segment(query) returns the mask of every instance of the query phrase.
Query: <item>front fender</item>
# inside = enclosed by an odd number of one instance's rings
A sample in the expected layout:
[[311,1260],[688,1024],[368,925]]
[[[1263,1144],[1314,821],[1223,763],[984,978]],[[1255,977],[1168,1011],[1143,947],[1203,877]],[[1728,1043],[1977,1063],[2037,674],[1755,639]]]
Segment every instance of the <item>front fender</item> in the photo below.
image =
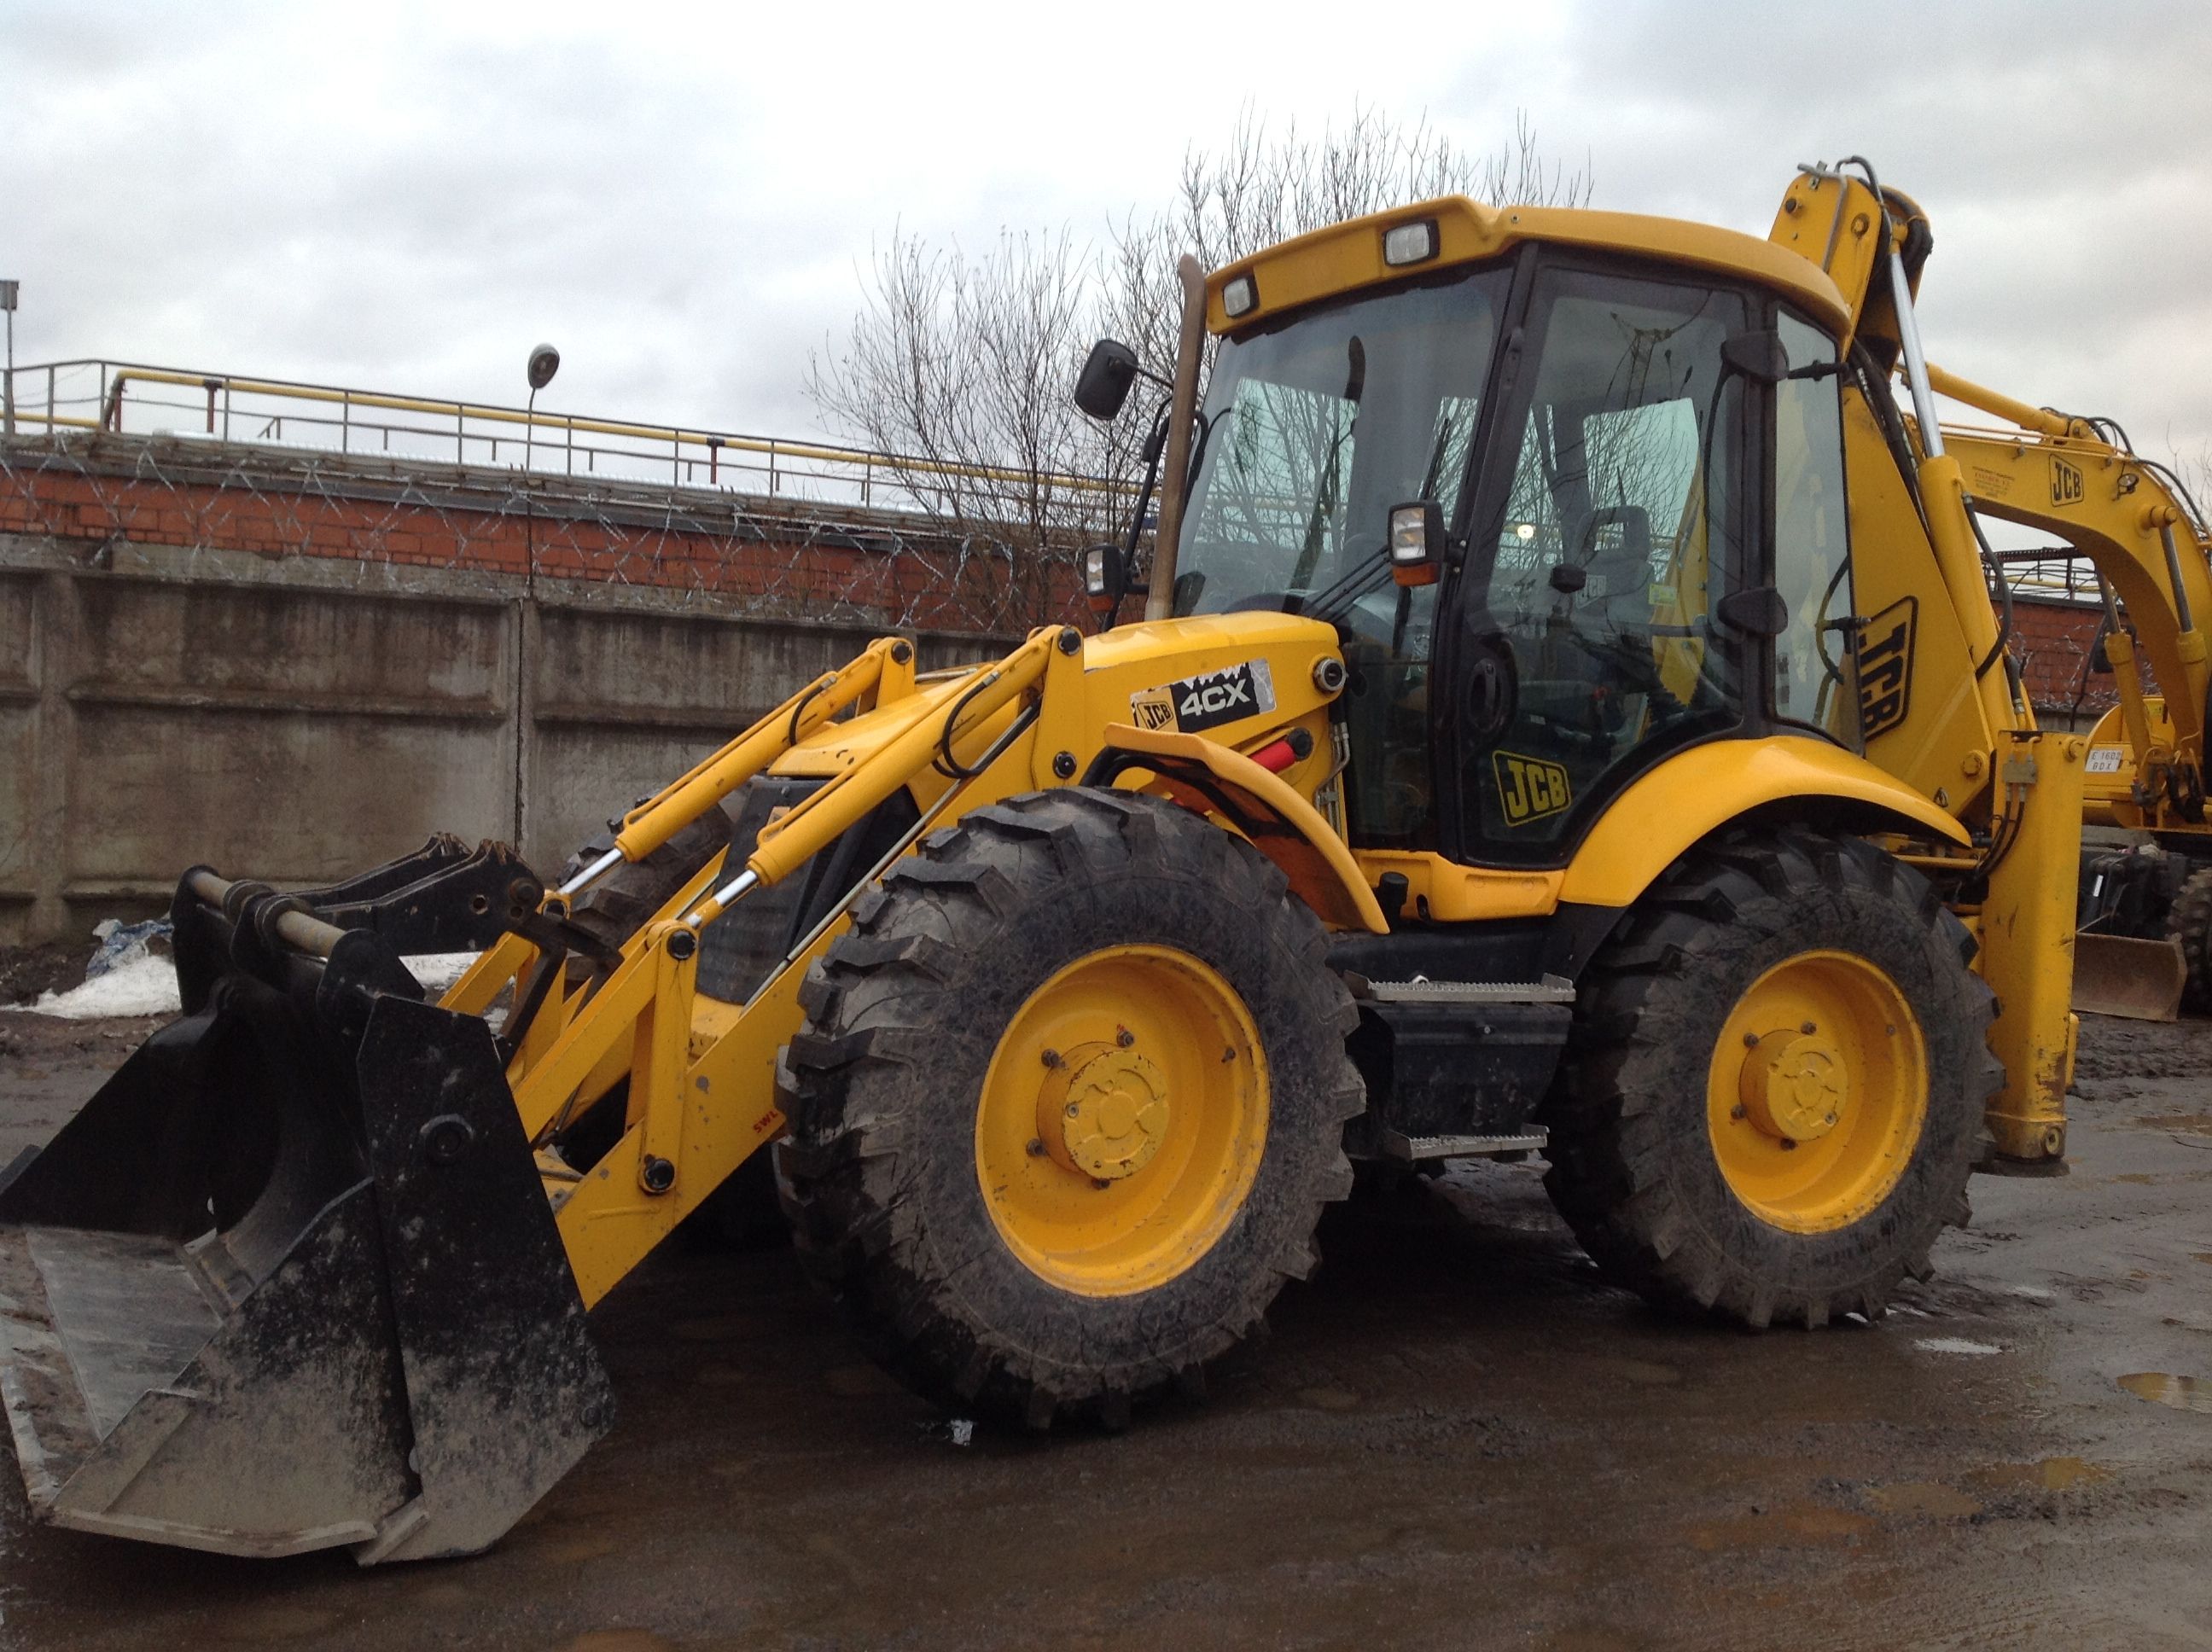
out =
[[1776,804],[1842,806],[1824,812],[1856,829],[1929,833],[1966,847],[1972,841],[1958,822],[1929,799],[1864,758],[1810,737],[1778,735],[1754,739],[1725,739],[1695,746],[1668,758],[1630,786],[1593,828],[1567,869],[1559,895],[1560,902],[1620,908],[1631,905],[1671,863],[1694,843],[1735,820]]
[[1383,933],[1389,929],[1385,917],[1347,847],[1315,808],[1282,780],[1243,755],[1196,735],[1143,730],[1129,725],[1111,725],[1103,731],[1103,764],[1116,752],[1127,754],[1171,787],[1202,778],[1201,795],[1178,799],[1200,805],[1218,799],[1255,828],[1249,835],[1255,848],[1282,869],[1293,892],[1331,926]]

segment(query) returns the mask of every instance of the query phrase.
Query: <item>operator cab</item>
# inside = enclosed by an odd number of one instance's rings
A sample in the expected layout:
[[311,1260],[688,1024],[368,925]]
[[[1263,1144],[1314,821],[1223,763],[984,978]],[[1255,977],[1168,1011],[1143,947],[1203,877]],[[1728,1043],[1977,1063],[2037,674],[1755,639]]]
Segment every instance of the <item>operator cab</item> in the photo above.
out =
[[[1377,257],[1373,283],[1270,310],[1269,288],[1294,292],[1316,240],[1384,240],[1394,226],[1381,218],[1291,244],[1214,277],[1216,317],[1237,282],[1243,315],[1221,338],[1203,409],[1172,596],[1176,616],[1275,607],[1335,623],[1351,671],[1344,818],[1355,847],[1434,850],[1468,865],[1561,866],[1610,800],[1651,765],[1691,744],[1792,726],[1858,749],[1836,343],[1805,295],[1702,262],[1607,252],[1509,233],[1498,215],[1460,201],[1410,210],[1443,221],[1445,253],[1490,234],[1511,243],[1493,252],[1401,273]],[[1410,503],[1432,504],[1443,527],[1437,566],[1407,580],[1386,550],[1391,513]]]

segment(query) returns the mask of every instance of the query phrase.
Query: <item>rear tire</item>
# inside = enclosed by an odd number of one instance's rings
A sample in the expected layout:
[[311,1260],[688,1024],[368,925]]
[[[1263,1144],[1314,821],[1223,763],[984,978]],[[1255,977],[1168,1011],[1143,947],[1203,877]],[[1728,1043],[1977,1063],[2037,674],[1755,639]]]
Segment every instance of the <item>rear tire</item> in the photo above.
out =
[[2183,1005],[2194,1014],[2212,1013],[2212,866],[2193,872],[2183,884],[2168,914],[2166,933],[2181,944],[2186,967]]
[[1900,1280],[1930,1274],[1930,1248],[1944,1226],[1968,1221],[1967,1180],[1984,1139],[1983,1105],[2003,1077],[1984,1040],[1995,1000],[1969,968],[1972,941],[1920,875],[1861,840],[1787,829],[1732,832],[1685,855],[1638,905],[1585,974],[1568,1063],[1545,1118],[1551,1133],[1547,1190],[1587,1250],[1613,1280],[1664,1306],[1705,1310],[1756,1327],[1779,1321],[1817,1327],[1845,1310],[1878,1317]]
[[[1285,1280],[1308,1275],[1321,1207],[1350,1191],[1342,1126],[1364,1102],[1343,1042],[1357,1016],[1345,987],[1325,965],[1325,935],[1275,868],[1243,841],[1160,799],[1067,787],[979,809],[928,840],[854,906],[852,926],[811,972],[800,996],[808,1020],[780,1066],[781,1104],[791,1121],[784,1193],[803,1263],[843,1303],[877,1355],[912,1387],[946,1406],[1043,1426],[1066,1414],[1120,1424],[1131,1406],[1171,1384],[1195,1385],[1201,1366],[1256,1329]],[[1081,1123],[1146,1099],[1139,1126]]]

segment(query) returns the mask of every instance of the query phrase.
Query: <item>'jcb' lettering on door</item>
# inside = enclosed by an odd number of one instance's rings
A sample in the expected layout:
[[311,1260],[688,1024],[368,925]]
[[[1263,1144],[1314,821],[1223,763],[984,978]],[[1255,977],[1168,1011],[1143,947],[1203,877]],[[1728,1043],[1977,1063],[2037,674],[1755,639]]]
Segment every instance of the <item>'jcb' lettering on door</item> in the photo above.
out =
[[1505,825],[1515,828],[1566,810],[1572,801],[1566,770],[1559,763],[1500,750],[1492,753],[1501,811]]
[[2051,460],[2051,501],[2054,505],[2069,505],[2081,501],[2084,495],[2084,483],[2081,471],[2071,464],[2054,457]]
[[1856,653],[1863,738],[1869,740],[1904,723],[1909,710],[1917,617],[1917,598],[1906,597],[1882,610],[1861,626]]

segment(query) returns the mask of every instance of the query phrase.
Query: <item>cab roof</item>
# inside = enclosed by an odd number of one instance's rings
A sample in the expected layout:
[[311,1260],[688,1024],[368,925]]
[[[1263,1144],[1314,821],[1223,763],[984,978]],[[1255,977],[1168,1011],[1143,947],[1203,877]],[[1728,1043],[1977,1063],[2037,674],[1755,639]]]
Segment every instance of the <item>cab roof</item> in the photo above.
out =
[[[1820,268],[1799,253],[1766,240],[1719,228],[1652,216],[1564,208],[1486,206],[1460,196],[1441,197],[1316,230],[1225,265],[1206,279],[1207,329],[1217,335],[1237,332],[1304,304],[1448,267],[1493,258],[1527,241],[1636,255],[1750,281],[1792,301],[1840,332],[1850,325],[1850,310],[1838,287]],[[1425,220],[1437,224],[1437,252],[1419,263],[1393,267],[1383,261],[1383,237],[1391,228]],[[1246,273],[1254,277],[1258,303],[1250,312],[1231,319],[1223,305],[1223,287]]]

